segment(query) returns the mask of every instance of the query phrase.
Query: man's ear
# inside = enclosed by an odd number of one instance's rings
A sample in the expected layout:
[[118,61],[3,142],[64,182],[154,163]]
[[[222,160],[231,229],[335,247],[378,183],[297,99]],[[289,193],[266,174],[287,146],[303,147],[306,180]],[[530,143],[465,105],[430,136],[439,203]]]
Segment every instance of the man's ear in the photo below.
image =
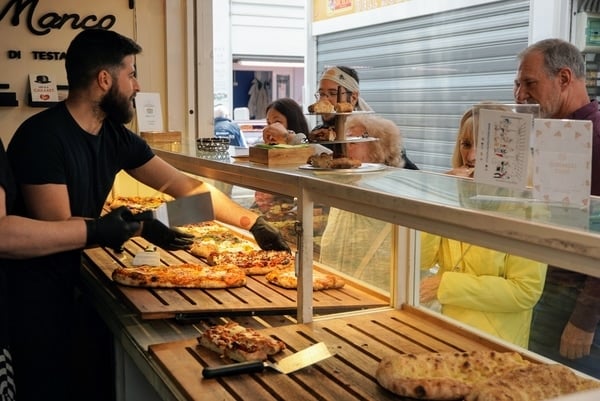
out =
[[351,95],[349,101],[352,105],[356,105],[358,101],[359,93],[360,92],[351,92]]
[[573,73],[571,69],[567,67],[563,68],[559,71],[558,75],[560,82],[561,87],[565,87],[568,86],[571,82],[573,78]]
[[103,69],[98,73],[97,78],[97,82],[100,88],[104,91],[108,91],[112,85],[112,77],[108,70]]

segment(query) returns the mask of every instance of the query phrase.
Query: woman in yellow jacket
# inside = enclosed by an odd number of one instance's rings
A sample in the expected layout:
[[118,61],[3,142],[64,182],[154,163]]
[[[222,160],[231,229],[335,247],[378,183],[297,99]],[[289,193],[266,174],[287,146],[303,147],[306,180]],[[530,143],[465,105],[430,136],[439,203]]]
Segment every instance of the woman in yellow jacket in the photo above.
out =
[[547,265],[532,260],[480,247],[470,244],[426,233],[421,233],[421,266],[428,268],[436,264],[440,267],[436,275],[422,279],[421,285],[421,302],[429,302],[435,299],[441,304],[441,312],[445,315],[522,347],[527,348],[533,308],[541,296]]
[[[546,264],[521,257],[426,233],[421,233],[421,269],[426,270],[435,266],[440,267],[436,274],[422,279],[420,287],[420,299],[423,304],[437,300],[441,305],[441,312],[445,315],[500,338],[525,348],[527,348],[533,308],[541,296],[546,272]],[[475,163],[475,147],[472,134],[473,123],[472,111],[468,110],[462,118],[453,159],[453,169],[449,174],[471,177]]]

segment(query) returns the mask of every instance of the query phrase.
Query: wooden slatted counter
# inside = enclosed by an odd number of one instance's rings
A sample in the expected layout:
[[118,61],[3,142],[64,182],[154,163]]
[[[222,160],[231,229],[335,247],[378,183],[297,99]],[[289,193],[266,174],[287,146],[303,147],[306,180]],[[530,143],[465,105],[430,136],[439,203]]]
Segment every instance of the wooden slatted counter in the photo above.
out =
[[309,324],[300,324],[269,328],[263,332],[285,342],[288,348],[275,360],[320,341],[324,341],[334,356],[309,367],[288,375],[282,374],[270,369],[258,374],[244,374],[214,379],[202,379],[202,369],[206,366],[217,366],[225,363],[217,354],[197,345],[197,339],[192,339],[149,346],[150,356],[167,374],[188,401],[212,400],[282,400],[286,399],[331,401],[348,400],[399,400],[397,396],[380,387],[375,378],[375,372],[380,360],[386,355],[395,354],[438,351],[460,351],[490,349],[507,351],[503,346],[407,306],[402,310],[374,311],[316,321]]
[[[225,316],[251,314],[295,314],[297,310],[297,291],[278,287],[267,282],[264,276],[248,276],[247,285],[239,288],[225,289],[154,289],[136,288],[115,284],[111,278],[113,270],[120,266],[131,266],[134,255],[142,251],[149,244],[143,238],[135,237],[126,243],[123,252],[117,253],[110,249],[100,248],[87,249],[84,253],[83,266],[91,273],[112,289],[143,319],[155,319],[174,318],[180,320],[195,319],[210,316]],[[354,283],[348,282],[342,289],[313,292],[313,312],[320,314],[389,306],[389,298]],[[160,250],[161,262],[167,265],[185,262],[204,263],[199,259],[185,251],[168,251]]]

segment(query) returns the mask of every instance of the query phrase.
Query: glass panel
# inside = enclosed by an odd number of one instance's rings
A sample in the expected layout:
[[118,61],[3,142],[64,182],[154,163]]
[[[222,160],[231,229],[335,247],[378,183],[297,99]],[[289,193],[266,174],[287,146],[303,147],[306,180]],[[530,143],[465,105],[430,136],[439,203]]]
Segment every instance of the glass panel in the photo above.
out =
[[527,349],[533,311],[542,293],[547,265],[536,261],[501,252],[445,237],[422,232],[419,235],[420,243],[419,254],[421,276],[419,290],[421,305],[492,335]]
[[328,266],[353,278],[367,283],[389,293],[392,262],[393,224],[336,208],[330,208],[327,220],[319,245],[319,254],[315,255],[315,259]]

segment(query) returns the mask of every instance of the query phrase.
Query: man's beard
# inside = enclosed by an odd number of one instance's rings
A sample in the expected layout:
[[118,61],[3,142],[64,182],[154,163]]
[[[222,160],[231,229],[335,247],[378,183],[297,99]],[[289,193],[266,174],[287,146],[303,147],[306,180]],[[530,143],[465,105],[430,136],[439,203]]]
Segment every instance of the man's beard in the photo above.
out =
[[131,121],[133,117],[133,109],[131,101],[126,97],[121,95],[114,84],[109,91],[102,99],[99,106],[106,116],[106,118],[118,124],[125,124]]

